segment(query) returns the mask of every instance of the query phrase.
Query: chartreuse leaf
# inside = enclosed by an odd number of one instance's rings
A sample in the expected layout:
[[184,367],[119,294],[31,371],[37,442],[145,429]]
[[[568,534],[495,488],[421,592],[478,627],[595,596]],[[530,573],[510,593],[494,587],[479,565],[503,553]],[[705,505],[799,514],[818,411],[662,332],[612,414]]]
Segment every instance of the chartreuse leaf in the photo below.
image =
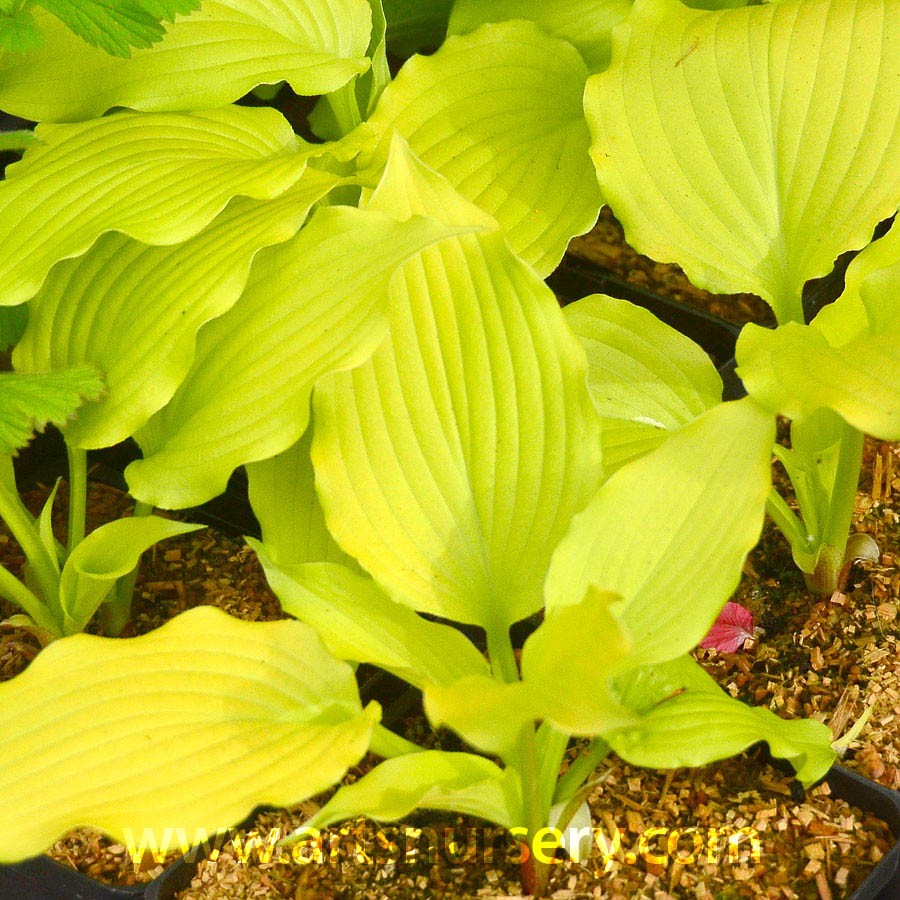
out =
[[103,380],[98,371],[88,365],[60,371],[29,374],[0,373],[0,456],[12,455],[27,443],[36,431],[41,431],[48,423],[63,426],[87,400],[95,400],[103,391]]
[[24,334],[27,327],[28,317],[28,311],[27,306],[22,305],[14,307],[0,307],[0,352],[5,352],[16,345]]
[[79,121],[98,117],[115,106],[151,111],[191,110],[225,106],[259,85],[287,81],[298,94],[314,95],[333,91],[370,66],[365,56],[371,29],[371,13],[367,0],[290,0],[263,4],[250,0],[205,0],[200,11],[171,25],[162,41],[152,48],[136,51],[130,59],[114,59],[102,50],[86,44],[44,10],[34,9],[34,21],[45,36],[41,46],[26,53],[9,54],[0,61],[0,108],[34,121]]
[[43,43],[43,36],[31,10],[23,7],[15,8],[0,8],[0,53],[18,53],[38,47]]
[[384,0],[384,9],[388,25],[387,34],[389,47],[396,56],[407,57],[422,50],[434,50],[441,44],[445,37],[447,29],[447,22],[454,0]]
[[511,770],[503,770],[489,760],[472,754],[437,751],[426,751],[386,760],[353,784],[341,787],[332,799],[304,825],[305,829],[322,828],[347,818],[365,816],[382,821],[400,820],[415,809],[443,810],[476,816],[508,828],[522,824],[524,820],[521,810],[521,788],[516,774]]
[[895,286],[900,275],[900,228],[894,226],[885,236],[869,245],[852,260],[845,274],[845,289],[840,298],[822,309],[815,318],[814,325],[826,338],[831,346],[840,347],[863,335],[896,334],[900,329],[900,294]]
[[900,294],[895,287],[900,273],[900,231],[895,226],[886,236],[870,245],[855,258],[847,270],[845,291],[836,302],[824,308],[808,327],[790,323],[771,332],[748,324],[739,337],[737,349],[739,373],[749,392],[767,406],[796,420],[809,418],[817,409],[832,409],[856,429],[890,441],[900,437],[900,347],[897,339],[900,328]]
[[315,488],[314,472],[310,456],[313,427],[308,427],[299,441],[287,450],[270,458],[246,466],[251,507],[260,525],[266,557],[274,563],[280,565],[326,562],[338,563],[353,568],[356,563],[340,549],[328,530]]
[[420,165],[398,139],[382,183],[369,206],[400,218],[418,214],[438,216],[449,223],[486,223],[487,231],[450,239],[412,259],[392,282],[389,337],[368,363],[351,372],[320,380],[314,397],[315,421],[312,454],[318,490],[328,525],[341,547],[357,559],[394,598],[422,611],[499,631],[541,608],[541,588],[552,549],[562,536],[572,515],[586,504],[600,480],[600,426],[586,389],[584,352],[566,325],[554,296],[535,273],[510,252],[497,225],[458,194],[444,178]]
[[193,365],[171,400],[135,435],[146,457],[129,465],[125,475],[134,497],[158,507],[175,508],[199,504],[221,493],[236,466],[270,457],[292,446],[307,428],[311,390],[316,380],[326,373],[348,369],[365,362],[385,336],[389,279],[399,265],[425,247],[462,230],[420,216],[401,223],[380,212],[341,207],[321,208],[292,240],[261,252],[255,261],[246,290],[228,312],[205,325],[199,334]]
[[304,222],[313,204],[341,181],[337,177],[308,168],[294,187],[272,201],[237,198],[199,235],[173,247],[152,247],[119,234],[105,234],[85,256],[59,263],[51,271],[41,290],[28,304],[30,318],[27,330],[13,355],[15,369],[30,372],[91,362],[105,373],[106,394],[67,427],[66,438],[71,446],[90,448],[110,446],[130,436],[170,399],[192,365],[198,328],[229,309],[242,293],[258,250],[291,238]]
[[192,837],[200,827],[212,833],[239,821],[259,804],[291,805],[332,785],[365,753],[379,712],[377,706],[362,711],[352,668],[329,655],[312,629],[293,620],[246,624],[208,606],[184,613],[149,635],[127,639],[110,639],[81,634],[54,642],[20,675],[0,686],[0,860],[11,862],[39,853],[68,829],[91,824],[124,842],[127,828],[139,836],[149,827],[161,838],[165,830],[181,827]]
[[338,658],[360,663],[371,663],[392,672],[418,688],[429,682],[452,684],[471,674],[488,674],[488,666],[484,657],[462,633],[452,626],[428,621],[409,608],[394,601],[370,578],[356,573],[346,566],[326,562],[301,564],[277,563],[270,558],[265,544],[248,539],[263,564],[267,579],[286,612],[316,628],[326,646]]
[[81,631],[115,585],[117,580],[136,567],[143,552],[165,539],[199,530],[202,526],[173,521],[155,516],[122,519],[107,523],[96,529],[80,542],[66,561],[60,580],[60,600],[65,619],[63,626],[63,634],[74,634]]
[[564,307],[565,316],[585,348],[588,360],[588,385],[594,404],[603,420],[602,428],[604,468],[609,472],[656,447],[672,432],[693,421],[704,412],[721,402],[723,386],[719,375],[708,356],[693,342],[661,321],[650,312],[630,303],[603,295],[593,295]]
[[406,137],[415,155],[441,174],[468,199],[498,219],[513,250],[545,276],[556,267],[572,237],[593,227],[602,202],[588,153],[590,140],[581,103],[588,71],[576,50],[568,43],[547,36],[531,22],[489,24],[470,35],[450,38],[433,57],[413,57],[385,90],[370,122],[382,139],[381,159],[394,132]]
[[718,12],[697,12],[673,0],[639,0],[633,13],[616,33],[612,66],[589,81],[584,101],[593,136],[592,152],[604,195],[624,227],[630,244],[656,259],[678,262],[695,284],[715,292],[752,291],[771,303],[780,322],[802,319],[801,292],[806,280],[828,273],[840,252],[868,244],[874,226],[900,205],[900,6],[879,0],[862,13],[856,0],[792,0]]
[[834,762],[835,754],[831,747],[832,736],[828,726],[813,719],[784,720],[765,708],[754,708],[732,698],[690,657],[679,657],[661,665],[634,672],[622,683],[623,695],[642,716],[639,721],[606,734],[604,738],[616,753],[631,764],[659,768],[693,767],[731,756],[760,741],[766,741],[773,756],[789,760],[795,769],[799,780],[808,786],[823,777]]
[[[128,58],[132,48],[148,48],[166,33],[159,17],[149,11],[137,0],[50,0],[37,0],[37,4],[51,13],[75,34],[90,45],[98,47],[109,54]],[[190,5],[197,9],[199,1]]]
[[742,330],[737,346],[738,372],[749,394],[773,411],[795,419],[805,417],[823,407],[835,410],[844,420],[859,430],[887,440],[900,439],[900,346],[896,332],[858,337],[838,347],[831,347],[826,337],[814,326],[788,323],[774,330],[748,325]]
[[372,30],[366,55],[371,61],[370,68],[332,94],[321,99],[309,116],[309,122],[315,134],[326,140],[338,140],[371,114],[382,92],[392,78],[387,57],[386,40],[386,23],[382,0],[368,0],[372,13]]
[[171,245],[189,239],[208,225],[235,195],[261,199],[275,198],[296,183],[304,172],[308,156],[322,151],[296,137],[285,119],[274,110],[233,107],[188,115],[120,113],[80,125],[40,125],[35,132],[43,143],[28,150],[22,160],[7,168],[7,179],[0,183],[0,305],[14,305],[28,299],[38,291],[56,261],[83,254],[104,233],[116,230],[146,244]]
[[0,151],[12,151],[16,152],[23,151],[37,142],[33,132],[28,130],[17,130],[15,131],[0,131]]
[[637,660],[660,661],[682,654],[698,644],[739,582],[743,561],[758,539],[762,528],[766,498],[771,486],[770,459],[775,436],[775,418],[749,399],[716,406],[673,435],[656,450],[620,469],[602,486],[586,510],[574,519],[571,529],[555,551],[547,580],[545,601],[550,612],[578,601],[592,583],[621,595],[623,601],[616,614],[630,634],[637,636],[634,649]]
[[552,36],[566,40],[578,49],[591,72],[599,72],[606,68],[610,61],[612,29],[630,13],[632,6],[631,0],[455,0],[447,31],[452,35],[470,32],[484,23],[518,19],[532,20]]
[[510,759],[516,751],[523,728],[543,719],[567,734],[598,735],[635,720],[635,715],[621,703],[612,686],[617,673],[635,665],[629,636],[610,611],[610,603],[619,597],[591,587],[581,603],[557,610],[526,640],[521,657],[521,680],[507,685],[484,675],[469,676],[454,684],[431,684],[425,688],[425,709],[434,726],[450,726],[478,749]]

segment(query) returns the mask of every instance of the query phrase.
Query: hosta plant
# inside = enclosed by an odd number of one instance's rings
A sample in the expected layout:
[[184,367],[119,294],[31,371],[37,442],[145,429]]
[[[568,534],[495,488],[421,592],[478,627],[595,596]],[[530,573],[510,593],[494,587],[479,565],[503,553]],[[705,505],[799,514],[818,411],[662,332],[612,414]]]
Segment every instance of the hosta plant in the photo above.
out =
[[[793,485],[799,516],[775,490],[770,497],[769,512],[790,541],[794,557],[812,587],[831,592],[851,557],[874,553],[870,540],[848,538],[860,467],[863,431],[884,439],[900,439],[897,360],[890,334],[897,316],[885,282],[876,312],[867,318],[859,287],[852,284],[839,308],[854,315],[827,309],[807,327],[801,295],[805,282],[828,273],[840,253],[867,245],[877,224],[900,208],[900,91],[900,8],[890,2],[859,4],[850,0],[799,0],[718,12],[699,12],[671,0],[641,0],[614,34],[610,67],[589,80],[584,101],[593,138],[592,151],[604,197],[624,226],[629,243],[656,259],[678,262],[696,285],[717,292],[754,292],[771,304],[780,326],[772,333],[749,325],[738,343],[739,374],[749,392],[769,409],[792,418],[791,448],[775,447]],[[861,262],[853,283],[861,284],[866,264]]]
[[102,391],[102,380],[94,369],[83,366],[49,373],[27,374],[0,373],[0,516],[27,559],[24,579],[18,579],[6,568],[0,565],[0,595],[23,610],[9,622],[32,632],[43,643],[81,631],[100,607],[110,631],[117,631],[128,617],[134,583],[130,576],[143,552],[162,539],[194,530],[198,527],[155,517],[128,518],[104,524],[85,537],[86,477],[84,454],[73,450],[70,455],[70,510],[67,542],[63,546],[54,535],[52,516],[58,481],[38,518],[34,518],[18,496],[12,458],[35,432],[51,422],[62,427],[85,401],[97,400]]
[[[711,406],[647,454],[603,475],[601,421],[589,394],[586,354],[549,289],[509,248],[499,225],[394,139],[385,172],[359,212],[397,223],[437,220],[447,236],[406,262],[390,284],[387,338],[361,366],[320,377],[313,395],[313,429],[278,455],[249,465],[252,502],[262,524],[263,541],[254,544],[285,610],[301,621],[238,623],[212,610],[193,610],[146,637],[113,641],[81,635],[54,643],[22,675],[0,688],[4,720],[0,740],[0,855],[7,860],[38,851],[70,825],[91,823],[121,837],[125,829],[220,828],[241,819],[256,803],[293,803],[333,782],[369,748],[386,760],[334,797],[308,825],[315,828],[356,814],[394,820],[418,807],[466,812],[506,827],[526,846],[583,811],[587,782],[599,761],[613,750],[634,763],[661,767],[703,764],[764,740],[809,783],[824,775],[833,760],[830,730],[818,721],[789,721],[732,700],[689,657],[736,585],[744,558],[759,537],[769,486],[773,417],[751,400]],[[431,723],[454,729],[473,751],[424,750],[379,726],[377,706],[362,710],[348,662],[376,664],[421,688]],[[542,611],[545,618],[516,659],[509,626]],[[524,872],[528,888],[541,892],[549,866],[530,854]],[[590,739],[586,751],[560,778],[560,767],[572,735]],[[444,619],[482,627],[488,640],[486,655]],[[103,771],[83,764],[103,733]],[[40,734],[52,719],[63,740],[42,748]],[[74,691],[81,699],[75,713],[66,713]],[[65,695],[53,687],[66,672]],[[588,297],[588,307],[616,302]]]

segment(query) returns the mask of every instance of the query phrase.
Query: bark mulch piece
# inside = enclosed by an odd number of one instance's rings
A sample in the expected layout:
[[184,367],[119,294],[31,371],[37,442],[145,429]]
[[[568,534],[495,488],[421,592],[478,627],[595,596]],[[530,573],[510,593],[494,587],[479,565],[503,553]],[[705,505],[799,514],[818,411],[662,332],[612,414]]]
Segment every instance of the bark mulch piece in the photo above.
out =
[[567,250],[575,256],[603,266],[627,282],[737,323],[755,322],[765,324],[774,323],[774,316],[769,306],[760,298],[751,294],[715,295],[694,286],[677,265],[658,262],[640,254],[627,244],[622,227],[614,217],[609,207],[604,207],[595,228],[587,234],[573,239]]

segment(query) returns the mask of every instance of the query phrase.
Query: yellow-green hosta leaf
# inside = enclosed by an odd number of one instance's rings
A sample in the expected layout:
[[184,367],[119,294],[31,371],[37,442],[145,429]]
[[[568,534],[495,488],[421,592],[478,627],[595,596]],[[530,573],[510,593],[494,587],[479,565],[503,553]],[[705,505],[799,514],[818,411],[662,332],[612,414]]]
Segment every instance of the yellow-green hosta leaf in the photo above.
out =
[[759,539],[771,480],[771,450],[775,436],[775,418],[750,399],[718,405],[673,435],[656,450],[616,471],[598,492],[586,510],[578,516],[555,552],[545,588],[548,611],[579,602],[591,584],[616,593],[624,599],[616,614],[635,641],[635,652],[643,661],[660,662],[682,654],[698,644],[739,582],[744,559]]
[[600,72],[609,64],[611,52],[611,36],[613,28],[628,15],[632,7],[632,0],[455,0],[447,31],[451,34],[468,33],[484,23],[521,19],[533,21],[550,35],[568,41],[578,49],[591,72]]
[[473,754],[431,750],[402,756],[384,761],[356,782],[342,787],[328,803],[305,824],[305,828],[323,828],[346,819],[364,816],[380,821],[400,820],[416,809],[444,810],[476,816],[508,828],[523,824],[521,789],[516,774],[511,770],[505,771],[491,761]]
[[388,25],[387,35],[389,49],[397,56],[403,58],[408,57],[417,52],[436,49],[446,37],[447,21],[454,0],[384,0],[384,9]]
[[641,632],[630,632],[610,610],[620,596],[591,586],[579,603],[549,611],[544,623],[530,636],[523,648],[521,665],[523,682],[532,685],[545,698],[543,718],[552,721],[556,727],[570,734],[597,735],[630,720],[633,716],[617,699],[612,688],[612,680],[624,668],[634,665],[633,644],[642,642]]
[[841,347],[862,334],[879,335],[900,332],[900,292],[896,289],[900,276],[900,228],[895,224],[885,236],[869,245],[852,260],[845,274],[845,288],[840,298],[822,309],[815,318],[813,323],[833,347]]
[[267,545],[248,539],[261,561],[268,581],[286,612],[316,628],[327,648],[338,658],[359,663],[369,663],[390,671],[419,688],[428,682],[451,684],[469,675],[488,672],[487,660],[459,630],[449,625],[428,621],[409,608],[394,601],[369,577],[361,575],[342,565],[331,563],[287,564],[275,562],[267,555]]
[[27,374],[15,373],[0,373],[0,456],[13,455],[28,442],[36,431],[41,431],[49,422],[63,427],[87,400],[96,400],[103,392],[103,379],[97,370],[89,365],[58,371]]
[[391,285],[390,337],[363,367],[319,381],[314,398],[315,420],[312,454],[320,500],[334,538],[397,599],[421,611],[498,630],[539,610],[546,566],[572,515],[584,507],[600,480],[600,424],[587,393],[585,353],[567,326],[553,294],[533,271],[510,252],[498,227],[457,193],[444,178],[418,164],[398,140],[384,179],[369,205],[399,218],[417,214],[437,216],[450,223],[484,223],[489,230],[444,241],[407,263]]
[[765,708],[754,708],[730,697],[692,659],[673,660],[679,671],[666,674],[659,681],[659,685],[678,686],[674,695],[663,697],[645,711],[638,722],[608,734],[604,738],[618,755],[634,765],[661,768],[695,767],[732,756],[760,741],[766,741],[773,756],[788,760],[795,768],[798,779],[808,786],[824,776],[835,760],[830,729],[825,724],[811,719],[784,720]]
[[315,488],[315,477],[310,455],[313,427],[309,426],[297,443],[274,457],[246,465],[250,504],[259,523],[267,556],[279,565],[325,562],[338,563],[354,568],[355,562],[340,549],[328,530]]
[[656,259],[679,263],[694,283],[714,292],[754,291],[773,305],[779,321],[802,320],[800,297],[805,281],[828,273],[840,252],[867,244],[876,224],[900,207],[900,6],[887,0],[787,0],[734,10],[698,13],[673,0],[639,0],[633,13],[616,33],[612,65],[587,83],[586,109],[593,136],[593,155],[604,196],[624,226],[630,244]]
[[83,42],[45,11],[35,8],[34,17],[45,37],[41,46],[24,53],[6,54],[0,59],[0,108],[24,118],[40,121],[80,121],[98,117],[115,106],[151,111],[181,111],[226,106],[257,86],[287,81],[298,94],[314,95],[333,91],[370,66],[365,56],[371,28],[371,12],[367,0],[273,0],[262,4],[253,0],[204,0],[200,10],[188,17],[180,17],[157,46],[134,52],[130,59],[117,59]]
[[794,419],[801,419],[823,407],[832,409],[858,430],[886,440],[900,439],[900,345],[896,331],[878,334],[863,334],[838,347],[830,347],[827,338],[815,327],[789,323],[772,330],[749,324],[742,330],[737,346],[738,374],[749,394],[772,411]]
[[20,675],[0,687],[0,861],[11,862],[39,853],[72,827],[92,825],[124,842],[127,829],[140,836],[148,827],[161,836],[166,829],[182,827],[191,836],[201,827],[211,833],[240,821],[258,804],[291,805],[333,785],[366,751],[379,709],[361,710],[352,668],[329,655],[312,629],[293,620],[246,624],[210,607],[198,607],[144,637],[112,640],[83,634],[55,641]]
[[40,292],[28,303],[29,321],[25,335],[14,351],[13,362],[17,371],[32,372],[90,363],[105,373],[106,392],[100,402],[91,405],[66,428],[66,441],[72,446],[91,448],[110,446],[131,436],[170,399],[192,364],[198,328],[229,309],[244,291],[254,257],[262,248],[288,240],[301,228],[313,204],[339,183],[338,177],[309,168],[294,187],[272,201],[237,198],[198,236],[172,247],[152,247],[116,233],[104,235],[86,255],[59,263],[51,271]]
[[300,179],[310,155],[322,151],[296,137],[285,119],[274,110],[233,107],[192,114],[140,114],[124,112],[79,125],[40,125],[35,132],[43,143],[30,148],[22,159],[8,168],[6,181],[0,182],[0,306],[21,303],[37,293],[54,262],[83,254],[104,233],[115,230],[147,244],[170,245],[187,240],[207,226],[235,195],[266,199],[280,195]]
[[621,598],[591,587],[581,603],[554,611],[526,641],[521,656],[521,682],[503,683],[484,675],[470,675],[456,683],[432,684],[425,686],[425,709],[433,725],[453,728],[472,746],[507,759],[514,755],[524,727],[532,727],[535,721],[544,720],[569,735],[599,736],[634,721],[636,715],[619,700],[612,683],[618,674],[635,665],[629,636],[610,611],[610,603]]
[[386,154],[392,133],[400,133],[423,162],[443,175],[459,192],[498,220],[513,250],[545,276],[557,266],[571,238],[592,228],[602,203],[588,152],[590,140],[581,103],[588,71],[576,50],[568,43],[550,37],[530,22],[488,24],[470,35],[450,38],[433,57],[413,57],[385,90],[370,122],[382,139],[382,154]]
[[368,0],[372,14],[372,28],[369,45],[366,54],[371,61],[371,68],[335,92],[340,99],[326,96],[320,100],[309,116],[309,123],[314,133],[325,140],[339,140],[351,121],[343,116],[339,122],[332,100],[342,103],[348,114],[353,117],[354,105],[363,121],[370,115],[386,85],[390,83],[392,77],[387,57],[386,42],[386,23],[382,0]]
[[107,523],[96,529],[80,542],[66,561],[60,579],[60,602],[64,617],[63,634],[75,634],[83,629],[119,579],[136,568],[143,552],[164,539],[197,531],[203,526],[172,521],[156,516],[121,519]]
[[288,448],[300,438],[308,425],[310,397],[315,381],[324,374],[349,369],[364,362],[383,339],[387,328],[388,282],[399,265],[425,247],[463,230],[421,217],[401,223],[383,213],[344,207],[320,208],[303,229],[289,241],[258,253],[245,292],[227,313],[207,323],[199,332],[193,365],[171,400],[135,435],[146,457],[129,465],[125,476],[134,497],[158,507],[177,508],[201,504],[222,492],[236,466],[268,458]]
[[563,308],[566,318],[585,348],[588,360],[588,386],[594,403],[602,419],[604,467],[608,473],[661,444],[670,433],[693,421],[704,412],[721,402],[723,385],[720,377],[710,359],[698,345],[661,321],[649,311],[625,301],[598,294],[587,297]]

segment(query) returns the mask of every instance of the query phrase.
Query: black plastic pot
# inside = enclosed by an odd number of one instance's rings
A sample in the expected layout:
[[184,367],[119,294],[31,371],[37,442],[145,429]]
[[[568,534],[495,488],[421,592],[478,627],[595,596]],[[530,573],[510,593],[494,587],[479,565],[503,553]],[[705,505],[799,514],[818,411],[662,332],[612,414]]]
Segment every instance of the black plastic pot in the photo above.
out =
[[890,850],[879,862],[862,885],[852,894],[850,900],[900,900],[900,792],[893,791],[842,766],[834,765],[826,778],[833,795],[865,811],[872,813],[889,825],[897,841]]
[[145,896],[146,884],[130,887],[115,887],[103,884],[59,864],[44,855],[17,864],[0,866],[0,900],[139,900]]

